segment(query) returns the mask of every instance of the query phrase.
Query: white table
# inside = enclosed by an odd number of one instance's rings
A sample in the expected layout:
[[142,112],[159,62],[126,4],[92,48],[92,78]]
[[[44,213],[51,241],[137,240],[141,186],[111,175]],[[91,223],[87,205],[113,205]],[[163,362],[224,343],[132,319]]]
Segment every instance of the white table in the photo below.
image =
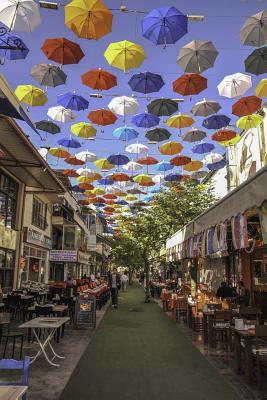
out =
[[[35,356],[31,357],[31,364],[42,354],[44,355],[48,363],[53,366],[58,367],[61,365],[53,362],[55,358],[64,359],[65,357],[58,355],[55,351],[51,343],[51,339],[52,340],[57,330],[58,329],[67,322],[69,321],[70,317],[38,317],[24,323],[19,327],[25,329],[32,329],[35,337],[40,348],[38,352],[37,352]],[[37,329],[46,329],[46,334],[44,338],[40,337],[37,332]],[[49,347],[53,355],[50,359],[48,353],[47,355],[46,347]]]
[[0,400],[18,400],[22,399],[22,397],[26,392],[28,388],[27,386],[0,386]]

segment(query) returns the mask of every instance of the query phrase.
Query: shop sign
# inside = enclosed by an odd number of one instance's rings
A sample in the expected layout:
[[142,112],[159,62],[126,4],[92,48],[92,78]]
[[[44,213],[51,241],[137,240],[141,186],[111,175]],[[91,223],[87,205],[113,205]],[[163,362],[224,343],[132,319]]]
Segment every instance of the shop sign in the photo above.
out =
[[89,254],[79,251],[78,252],[78,262],[82,264],[88,264],[89,262],[89,256],[90,258]]
[[16,243],[17,233],[16,231],[0,225],[0,247],[12,250],[16,250]]
[[55,262],[77,262],[77,250],[51,250],[50,253],[50,261]]
[[51,249],[52,247],[52,242],[51,238],[33,229],[26,227],[24,229],[24,242],[37,245],[44,248]]

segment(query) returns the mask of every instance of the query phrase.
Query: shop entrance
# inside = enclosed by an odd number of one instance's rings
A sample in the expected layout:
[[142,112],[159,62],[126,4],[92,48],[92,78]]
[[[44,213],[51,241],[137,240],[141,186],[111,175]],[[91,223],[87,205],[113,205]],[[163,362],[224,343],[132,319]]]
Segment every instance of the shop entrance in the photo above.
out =
[[28,279],[32,281],[37,281],[39,280],[40,264],[40,260],[36,258],[29,258],[29,268]]

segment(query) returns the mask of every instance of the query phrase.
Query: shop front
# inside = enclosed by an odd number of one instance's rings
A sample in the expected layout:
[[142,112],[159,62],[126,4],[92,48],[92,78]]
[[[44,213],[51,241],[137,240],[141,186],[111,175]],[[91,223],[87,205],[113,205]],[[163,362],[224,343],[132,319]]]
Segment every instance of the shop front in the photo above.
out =
[[65,281],[68,275],[76,278],[80,278],[84,274],[89,274],[89,254],[82,252],[78,250],[50,250],[50,274],[49,281]]

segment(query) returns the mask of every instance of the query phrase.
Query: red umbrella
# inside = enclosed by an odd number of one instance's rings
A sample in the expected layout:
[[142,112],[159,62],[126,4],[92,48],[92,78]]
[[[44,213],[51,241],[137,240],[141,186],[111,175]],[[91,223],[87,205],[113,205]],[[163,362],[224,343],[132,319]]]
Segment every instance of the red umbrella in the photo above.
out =
[[79,176],[79,174],[75,171],[77,170],[71,169],[67,169],[63,170],[63,175],[66,176],[75,178]]
[[129,176],[127,174],[123,173],[114,173],[116,174],[112,174],[111,179],[112,177],[112,180],[119,182],[125,182],[130,180]]
[[93,89],[102,90],[108,90],[115,86],[117,86],[117,80],[116,76],[100,68],[99,69],[91,70],[81,75],[81,79],[83,84]]
[[204,77],[198,74],[193,73],[191,74],[185,74],[180,77],[173,82],[173,91],[185,96],[188,95],[194,95],[199,93],[205,89],[207,88],[207,79]]
[[117,196],[116,196],[112,194],[107,193],[107,195],[106,193],[103,197],[106,199],[113,200],[117,199]]
[[228,129],[223,129],[214,133],[211,138],[215,141],[220,142],[227,141],[232,139],[236,136],[236,132],[232,130]]
[[148,157],[139,158],[141,159],[137,160],[137,163],[144,165],[153,165],[158,164],[158,160],[157,159],[153,157],[147,156]]
[[243,97],[237,101],[232,105],[232,114],[236,115],[239,117],[250,115],[254,113],[260,109],[262,101],[259,97],[252,95],[253,96],[249,96]]
[[106,200],[102,197],[97,197],[93,199],[93,200],[94,205],[96,203],[106,203]]
[[90,201],[83,199],[82,200],[78,200],[78,204],[80,205],[84,205],[85,206],[90,204]]
[[106,208],[105,206],[103,210],[108,213],[110,213],[108,214],[114,213],[114,208],[112,207],[107,206]]
[[65,38],[49,38],[51,39],[46,39],[41,49],[49,60],[52,60],[58,63],[63,65],[70,64],[77,64],[84,56],[83,52],[78,44],[69,40]]
[[109,110],[101,109],[97,109],[99,110],[94,110],[89,113],[88,115],[88,119],[95,124],[104,126],[113,124],[116,122],[117,118],[115,114]]
[[72,165],[83,165],[86,163],[83,161],[78,159],[74,156],[69,156],[71,157],[66,158],[64,161],[69,164]]
[[181,156],[177,156],[171,159],[170,162],[173,165],[178,166],[182,166],[188,164],[190,161],[191,163],[191,158],[187,156],[179,155]]
[[87,190],[93,190],[94,188],[95,187],[91,184],[89,183],[82,183],[78,184],[78,186],[80,189]]
[[117,202],[114,200],[110,199],[106,199],[106,204],[111,205],[115,204]]
[[148,181],[141,184],[140,182],[139,184],[140,186],[151,187],[149,186],[153,186],[156,184],[152,181]]

